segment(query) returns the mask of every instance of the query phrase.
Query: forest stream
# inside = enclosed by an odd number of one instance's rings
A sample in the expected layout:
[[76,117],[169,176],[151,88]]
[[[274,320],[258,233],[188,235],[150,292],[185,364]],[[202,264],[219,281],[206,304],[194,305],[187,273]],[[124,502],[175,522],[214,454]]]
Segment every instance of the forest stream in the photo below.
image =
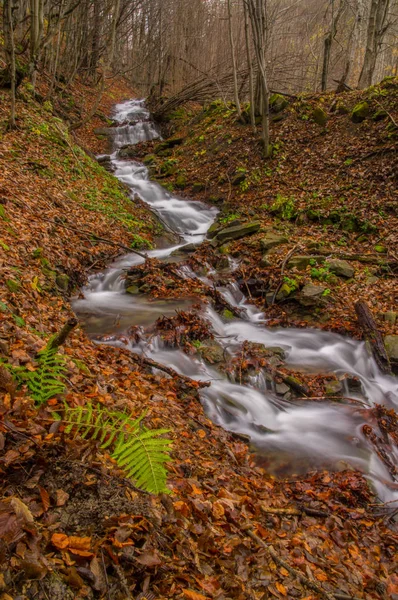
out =
[[[398,500],[398,484],[392,480],[387,468],[363,433],[363,425],[371,421],[370,408],[379,403],[398,410],[398,383],[396,378],[382,374],[364,343],[332,333],[313,329],[268,329],[264,314],[249,303],[236,284],[216,289],[230,304],[240,309],[243,318],[224,319],[210,305],[204,305],[200,314],[211,326],[214,335],[228,357],[236,355],[245,341],[262,344],[266,347],[278,347],[284,349],[287,365],[312,373],[332,373],[338,376],[347,374],[358,379],[361,385],[355,394],[347,388],[341,401],[314,402],[310,400],[287,401],[276,395],[273,383],[261,374],[252,378],[248,386],[231,381],[213,366],[178,349],[169,349],[160,338],[145,332],[145,328],[164,315],[173,316],[177,310],[185,310],[194,304],[190,297],[174,300],[153,300],[143,294],[126,294],[125,274],[127,269],[144,262],[144,258],[132,252],[117,260],[103,273],[93,275],[79,297],[74,300],[73,306],[90,336],[105,343],[126,347],[195,380],[212,382],[210,386],[200,390],[201,401],[208,417],[227,430],[249,437],[253,446],[259,453],[277,457],[282,456],[292,465],[291,470],[318,465],[340,468],[354,467],[367,474],[382,502]],[[149,179],[147,167],[139,162],[122,160],[117,156],[121,146],[158,138],[159,134],[142,100],[133,100],[116,106],[113,118],[121,125],[112,129],[113,152],[111,159],[115,176],[130,188],[132,198],[138,197],[149,206],[175,238],[175,245],[148,251],[146,256],[167,261],[179,259],[173,253],[184,246],[202,242],[218,211],[202,203],[179,198]],[[181,277],[200,280],[202,284],[212,286],[213,282],[206,277],[194,273],[183,261],[178,263]],[[136,343],[126,336],[119,336],[133,326],[141,327],[140,341]],[[391,447],[391,462],[398,463],[398,453]],[[237,265],[229,258],[231,275]]]

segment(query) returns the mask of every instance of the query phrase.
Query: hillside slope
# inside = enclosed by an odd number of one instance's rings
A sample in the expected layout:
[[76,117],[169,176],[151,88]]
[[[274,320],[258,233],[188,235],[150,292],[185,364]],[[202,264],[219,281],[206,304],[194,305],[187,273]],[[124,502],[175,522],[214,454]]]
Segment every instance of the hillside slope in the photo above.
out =
[[[8,94],[1,90],[0,207],[1,283],[0,404],[0,591],[2,599],[81,599],[238,600],[274,598],[360,598],[365,599],[394,598],[398,593],[396,566],[396,534],[390,527],[391,510],[377,502],[364,476],[343,464],[337,474],[323,471],[277,479],[266,470],[265,461],[252,454],[246,440],[222,430],[207,419],[197,397],[197,383],[152,373],[141,358],[121,349],[93,344],[78,326],[70,335],[60,350],[66,361],[66,392],[36,407],[25,382],[17,375],[38,369],[37,354],[73,315],[69,301],[92,270],[99,269],[129,247],[150,244],[160,229],[144,207],[130,200],[117,181],[81,150],[58,115],[75,113],[87,91],[77,86],[63,104],[37,103],[28,87],[22,88],[18,104],[18,130],[7,132]],[[270,176],[276,183],[290,165],[282,153],[272,158],[271,176],[265,169],[260,150],[247,131],[233,122],[233,113],[217,104],[188,126],[193,134],[167,156],[150,159],[155,171],[177,165],[186,172],[169,174],[169,181],[204,199],[220,194],[226,203],[221,217],[228,221],[258,217],[293,236],[299,236],[290,220],[275,221],[267,209],[278,190],[267,183]],[[135,418],[146,409],[145,426],[169,429],[173,447],[168,479],[171,495],[153,496],[136,489],[105,451],[84,439],[71,437],[54,423],[53,411],[63,411],[64,401],[73,406],[83,406],[90,402],[114,409],[125,409]],[[103,99],[100,114],[78,134],[84,146],[102,152],[104,143],[92,134],[114,103],[134,92],[115,82],[115,88]],[[261,257],[258,236],[231,244],[230,252],[257,259]],[[322,225],[302,225],[307,237],[323,234]],[[392,432],[397,426],[394,414],[380,414]],[[227,135],[219,152],[219,142],[206,127],[217,127],[218,134]],[[245,178],[233,186],[232,175],[243,165]],[[388,278],[378,279],[388,306]],[[315,136],[320,131],[306,121],[296,126],[309,127]],[[279,262],[286,255],[278,250],[270,260]],[[331,244],[343,234],[331,229]],[[208,188],[188,187],[188,180]],[[261,182],[255,179],[256,168],[261,170]],[[204,126],[203,117],[214,120]],[[277,127],[289,127],[286,119]]]

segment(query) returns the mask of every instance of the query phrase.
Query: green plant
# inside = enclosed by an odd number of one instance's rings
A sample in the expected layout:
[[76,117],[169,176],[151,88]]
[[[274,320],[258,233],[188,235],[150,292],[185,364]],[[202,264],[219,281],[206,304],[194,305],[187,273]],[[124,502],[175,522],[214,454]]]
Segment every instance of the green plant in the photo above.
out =
[[170,431],[165,429],[151,430],[144,428],[141,424],[146,413],[142,414],[138,419],[134,420],[127,413],[111,410],[99,405],[88,404],[84,407],[76,407],[72,408],[66,405],[63,420],[67,425],[65,432],[68,434],[74,432],[75,437],[79,435],[83,438],[97,441],[102,449],[113,448],[111,456],[121,468],[125,469],[127,477],[134,480],[137,486],[149,492],[158,494],[164,492],[168,492],[166,481],[167,472],[164,465],[170,460],[170,450],[171,440],[160,437]]
[[328,266],[323,266],[319,267],[312,267],[310,273],[310,274],[313,279],[317,279],[321,281],[328,281],[332,274],[330,273],[329,268]]
[[30,393],[36,404],[41,405],[56,395],[61,394],[65,391],[64,381],[66,369],[65,364],[65,358],[57,352],[57,349],[51,347],[51,340],[45,349],[39,352],[37,358],[38,368],[29,375],[28,382],[28,388]]
[[287,220],[291,220],[297,216],[297,211],[295,207],[295,199],[292,197],[285,197],[280,194],[278,194],[274,202],[270,208],[270,212],[279,215],[282,219]]
[[219,219],[220,224],[227,224],[240,218],[240,213],[231,213],[224,216]]
[[285,276],[283,280],[285,285],[286,286],[290,289],[287,290],[289,294],[290,294],[295,291],[299,288],[300,282],[298,279],[293,279],[286,276]]

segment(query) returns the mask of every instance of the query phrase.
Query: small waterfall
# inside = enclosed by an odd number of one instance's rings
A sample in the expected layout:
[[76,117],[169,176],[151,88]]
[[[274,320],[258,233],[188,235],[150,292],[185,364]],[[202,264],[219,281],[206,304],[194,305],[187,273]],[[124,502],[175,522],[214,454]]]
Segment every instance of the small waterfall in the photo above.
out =
[[[172,366],[176,371],[197,380],[211,381],[211,387],[201,390],[201,399],[209,417],[224,428],[247,436],[259,451],[273,456],[286,455],[293,465],[302,460],[308,465],[351,465],[367,473],[382,501],[398,500],[398,491],[383,463],[362,433],[362,427],[367,421],[369,408],[378,403],[398,408],[398,379],[382,374],[363,343],[328,332],[310,329],[266,329],[263,313],[249,303],[236,284],[217,289],[234,306],[241,309],[245,318],[224,321],[211,307],[205,307],[201,313],[208,321],[227,355],[232,355],[246,341],[263,344],[267,347],[280,347],[286,352],[286,365],[315,373],[330,373],[338,376],[349,375],[359,379],[362,389],[360,404],[324,402],[320,403],[302,400],[288,402],[277,396],[263,373],[251,378],[249,386],[232,383],[224,375],[195,356],[188,356],[181,351],[165,348],[158,338],[143,335],[142,341],[134,347],[131,342],[113,341],[135,352],[143,352],[158,362]],[[134,100],[116,106],[114,118],[121,125],[113,130],[114,153],[111,157],[116,177],[130,188],[132,197],[139,196],[180,239],[180,243],[168,248],[148,251],[149,257],[166,258],[175,250],[189,243],[202,241],[218,211],[199,202],[180,199],[149,179],[147,167],[139,163],[119,159],[117,151],[120,146],[160,137],[142,100]],[[185,310],[192,305],[191,299],[149,301],[144,295],[129,295],[124,292],[124,269],[143,262],[142,258],[134,254],[128,254],[111,265],[107,272],[92,276],[83,292],[85,297],[74,300],[74,308],[83,319],[89,333],[96,334],[125,331],[133,325],[149,325],[162,315],[173,315],[176,309]],[[196,277],[209,286],[213,284],[210,280],[198,276],[185,265],[180,268],[185,277]],[[398,463],[397,451],[391,448],[391,459]],[[349,391],[347,386],[344,391],[348,397]]]

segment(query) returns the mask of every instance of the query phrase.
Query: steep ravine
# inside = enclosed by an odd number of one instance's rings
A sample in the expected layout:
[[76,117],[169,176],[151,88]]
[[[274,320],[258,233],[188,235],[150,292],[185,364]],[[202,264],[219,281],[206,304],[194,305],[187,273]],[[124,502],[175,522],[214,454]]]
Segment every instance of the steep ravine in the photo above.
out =
[[[378,404],[398,408],[398,384],[395,378],[383,375],[368,353],[364,343],[323,331],[267,328],[264,315],[251,306],[235,284],[216,288],[232,307],[239,308],[242,318],[226,319],[211,306],[203,306],[199,313],[209,325],[224,353],[231,361],[239,352],[244,342],[261,344],[267,348],[280,348],[284,356],[286,365],[312,373],[332,373],[338,376],[347,374],[358,379],[361,385],[356,394],[346,388],[345,395],[358,400],[313,402],[309,400],[294,400],[278,396],[272,383],[261,373],[253,377],[247,386],[228,380],[224,374],[198,357],[189,355],[178,349],[168,347],[161,338],[146,330],[158,317],[174,315],[176,310],[185,310],[194,304],[190,297],[182,297],[177,300],[151,300],[143,293],[126,294],[125,270],[143,263],[145,259],[130,253],[111,265],[106,272],[92,276],[83,292],[85,298],[75,299],[73,306],[89,333],[98,339],[106,334],[107,343],[120,345],[151,358],[159,363],[171,366],[180,373],[194,379],[211,382],[210,387],[201,390],[201,400],[208,416],[216,423],[231,431],[248,436],[255,447],[261,452],[287,456],[292,463],[296,460],[313,465],[352,465],[368,475],[382,501],[398,500],[398,494],[387,468],[365,436],[363,428],[370,418],[369,409]],[[176,237],[177,242],[174,246],[148,251],[147,257],[169,261],[173,253],[185,246],[202,242],[218,211],[202,203],[181,199],[149,179],[147,168],[142,164],[121,159],[117,151],[124,145],[156,138],[158,134],[142,101],[130,101],[116,107],[114,117],[121,125],[113,129],[113,153],[110,159],[116,177],[130,188],[132,197],[137,196],[146,203]],[[193,273],[182,261],[178,264],[181,277],[192,278],[205,285],[213,285],[207,277]],[[133,326],[140,326],[140,340],[112,335],[126,332]],[[398,463],[397,451],[391,448],[391,461]],[[230,271],[237,267],[230,260]]]

